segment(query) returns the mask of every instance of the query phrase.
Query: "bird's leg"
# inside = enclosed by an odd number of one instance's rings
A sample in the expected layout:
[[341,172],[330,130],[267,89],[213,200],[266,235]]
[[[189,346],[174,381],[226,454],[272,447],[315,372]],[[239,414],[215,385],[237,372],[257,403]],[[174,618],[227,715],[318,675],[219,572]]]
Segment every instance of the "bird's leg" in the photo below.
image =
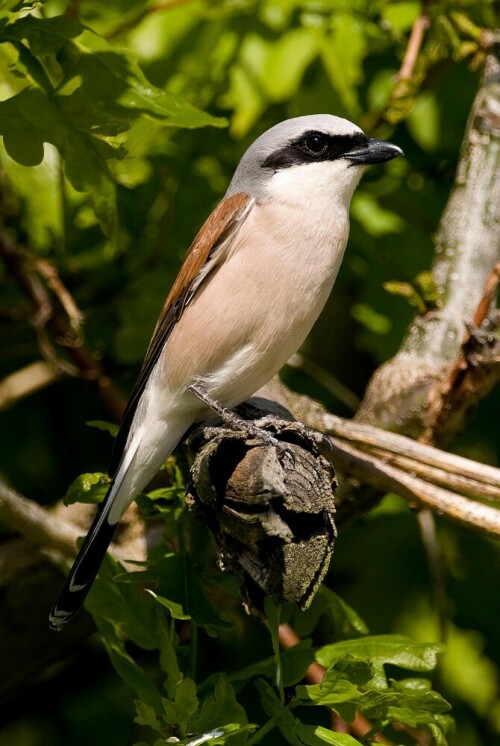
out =
[[246,420],[224,406],[210,395],[198,382],[188,385],[187,390],[195,396],[219,416],[226,425],[235,430],[241,430],[254,437],[258,438],[267,444],[276,447],[280,452],[283,451],[289,452],[285,444],[280,441],[269,432]]

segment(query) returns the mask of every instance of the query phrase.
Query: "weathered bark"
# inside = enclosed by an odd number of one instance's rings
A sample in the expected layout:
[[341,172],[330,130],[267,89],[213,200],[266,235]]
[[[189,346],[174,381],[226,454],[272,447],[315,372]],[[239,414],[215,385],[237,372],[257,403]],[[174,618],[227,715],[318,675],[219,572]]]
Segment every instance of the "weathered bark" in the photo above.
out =
[[[355,419],[419,438],[424,429],[431,427],[439,440],[448,439],[462,429],[478,401],[486,395],[500,378],[500,343],[486,332],[494,330],[496,320],[492,312],[484,318],[481,333],[471,332],[475,345],[470,344],[469,326],[474,324],[474,317],[483,297],[488,279],[500,259],[500,39],[496,36],[486,60],[483,79],[473,105],[467,126],[454,186],[437,233],[435,258],[432,269],[439,294],[438,308],[417,317],[410,327],[399,353],[375,372]],[[450,386],[446,386],[448,377],[456,364],[461,368],[461,376]],[[427,433],[427,441],[432,440],[431,433]]]
[[277,603],[296,601],[302,610],[308,607],[328,569],[336,536],[334,494],[336,483],[333,467],[319,452],[317,445],[301,423],[290,421],[290,413],[270,414],[274,404],[256,398],[239,413],[277,436],[281,446],[269,445],[243,432],[221,428],[198,447],[191,472],[192,482],[188,490],[187,501],[192,510],[209,526],[217,542],[221,568],[230,571],[238,578],[247,611],[257,615],[262,614],[265,595],[271,595]]

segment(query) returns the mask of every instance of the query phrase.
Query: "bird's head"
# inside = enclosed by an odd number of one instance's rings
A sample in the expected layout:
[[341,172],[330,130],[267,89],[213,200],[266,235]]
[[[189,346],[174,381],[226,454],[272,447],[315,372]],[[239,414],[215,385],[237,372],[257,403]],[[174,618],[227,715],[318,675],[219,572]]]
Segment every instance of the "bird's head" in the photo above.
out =
[[288,203],[306,205],[313,200],[333,200],[348,204],[355,188],[366,166],[386,162],[402,154],[402,150],[396,145],[367,137],[359,127],[347,120],[332,115],[322,114],[299,117],[283,121],[263,133],[246,151],[237,168],[227,194],[245,192],[259,201],[274,199]]

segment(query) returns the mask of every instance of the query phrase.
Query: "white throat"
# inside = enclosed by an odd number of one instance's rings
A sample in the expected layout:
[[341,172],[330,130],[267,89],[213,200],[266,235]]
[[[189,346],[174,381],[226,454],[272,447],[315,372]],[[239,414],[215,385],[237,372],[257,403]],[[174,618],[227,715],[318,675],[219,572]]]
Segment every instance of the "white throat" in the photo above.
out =
[[350,167],[346,161],[340,160],[303,164],[292,166],[276,171],[268,181],[266,192],[273,200],[296,207],[312,209],[327,210],[336,207],[349,208],[352,195],[362,175],[364,168],[358,166]]

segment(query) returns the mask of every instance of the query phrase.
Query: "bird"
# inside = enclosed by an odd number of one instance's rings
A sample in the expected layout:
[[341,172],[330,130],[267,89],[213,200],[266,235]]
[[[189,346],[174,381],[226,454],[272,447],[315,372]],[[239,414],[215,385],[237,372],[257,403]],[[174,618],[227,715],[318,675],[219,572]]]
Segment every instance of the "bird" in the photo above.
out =
[[[193,424],[207,421],[212,410],[223,415],[244,401],[270,380],[301,346],[329,297],[346,248],[349,231],[349,206],[354,191],[367,165],[384,163],[404,153],[397,145],[368,137],[356,124],[331,114],[315,114],[288,119],[273,126],[258,137],[243,154],[222,201],[214,209],[194,239],[162,309],[114,445],[109,471],[112,481],[48,619],[52,629],[61,630],[79,611],[92,585],[121,516],[137,494],[144,489]],[[263,438],[272,438],[271,434],[260,431]]]

